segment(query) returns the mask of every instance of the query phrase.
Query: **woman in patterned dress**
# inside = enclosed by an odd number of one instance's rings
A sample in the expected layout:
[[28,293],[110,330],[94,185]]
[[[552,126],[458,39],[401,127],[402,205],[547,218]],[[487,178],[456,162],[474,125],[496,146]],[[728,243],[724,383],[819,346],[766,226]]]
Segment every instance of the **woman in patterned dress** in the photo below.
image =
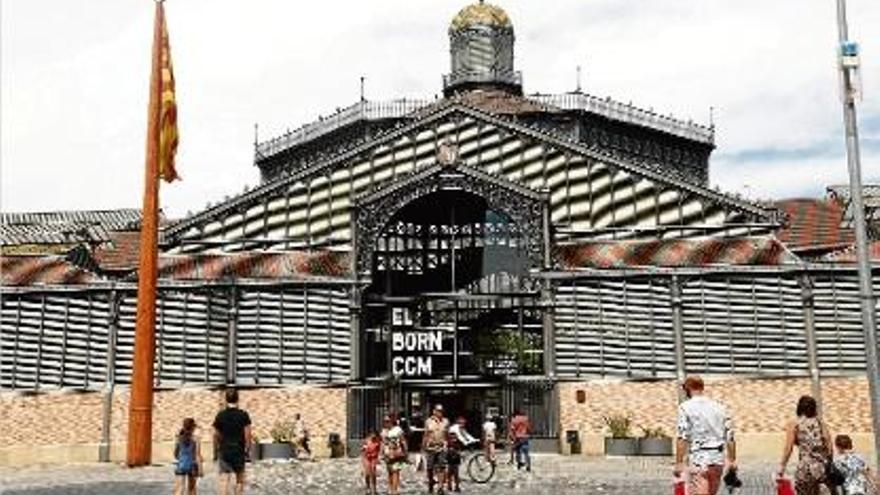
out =
[[388,495],[398,495],[401,482],[401,470],[406,466],[407,462],[406,439],[403,431],[394,421],[390,415],[383,418],[383,428],[381,434],[383,449],[383,455],[388,474]]
[[818,410],[816,400],[809,396],[802,396],[798,402],[796,413],[798,418],[789,422],[786,426],[786,438],[781,465],[778,473],[780,477],[784,475],[785,469],[794,447],[798,446],[799,458],[795,473],[794,482],[797,495],[819,495],[825,493],[833,493],[827,485],[825,472],[827,463],[831,458],[831,439],[827,428],[818,416]]

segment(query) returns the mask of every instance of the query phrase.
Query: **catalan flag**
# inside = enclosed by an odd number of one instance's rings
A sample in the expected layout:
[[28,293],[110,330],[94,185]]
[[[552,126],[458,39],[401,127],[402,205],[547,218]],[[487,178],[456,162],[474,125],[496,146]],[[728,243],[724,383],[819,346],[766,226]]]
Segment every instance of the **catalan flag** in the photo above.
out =
[[159,140],[157,154],[159,176],[167,182],[171,182],[179,177],[176,171],[175,162],[175,156],[178,143],[177,110],[175,92],[175,84],[168,32],[164,13],[163,2],[157,3],[157,17],[156,21],[159,25],[160,32],[159,47],[154,47],[153,64],[153,77],[158,79],[159,84],[151,98],[158,98],[159,107],[158,112]]

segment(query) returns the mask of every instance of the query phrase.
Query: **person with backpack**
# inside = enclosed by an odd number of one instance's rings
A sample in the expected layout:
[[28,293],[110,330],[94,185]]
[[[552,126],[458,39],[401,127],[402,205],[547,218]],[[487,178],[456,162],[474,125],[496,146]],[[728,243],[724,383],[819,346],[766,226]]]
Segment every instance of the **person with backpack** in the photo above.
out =
[[175,470],[174,495],[195,495],[197,491],[197,481],[202,473],[201,467],[203,462],[200,445],[194,434],[197,425],[193,418],[186,418],[178,435],[175,446],[174,455],[176,462]]

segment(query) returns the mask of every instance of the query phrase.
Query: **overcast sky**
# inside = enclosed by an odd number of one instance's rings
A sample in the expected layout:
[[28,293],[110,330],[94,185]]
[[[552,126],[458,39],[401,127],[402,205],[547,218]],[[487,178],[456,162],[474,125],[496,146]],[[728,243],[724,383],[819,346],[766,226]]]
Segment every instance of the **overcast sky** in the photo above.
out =
[[[575,89],[577,64],[584,66],[584,91],[707,123],[710,105],[715,107],[717,147],[711,162],[711,181],[725,190],[763,199],[822,195],[826,185],[847,181],[835,58],[836,30],[834,0],[498,0],[516,27],[516,67],[523,72],[525,92],[563,92]],[[358,77],[365,74],[368,99],[432,97],[441,90],[441,75],[449,70],[447,26],[454,14],[467,3],[462,0],[378,0],[305,2],[285,0],[167,0],[166,5],[177,86],[181,138],[177,162],[183,181],[162,187],[162,206],[172,217],[200,209],[259,181],[253,162],[253,125],[259,123],[261,140],[351,104],[358,99]],[[0,0],[2,46],[0,208],[5,211],[139,207],[141,202],[153,4],[152,0]],[[862,44],[864,99],[859,107],[865,180],[880,183],[880,0],[848,0],[851,37]]]

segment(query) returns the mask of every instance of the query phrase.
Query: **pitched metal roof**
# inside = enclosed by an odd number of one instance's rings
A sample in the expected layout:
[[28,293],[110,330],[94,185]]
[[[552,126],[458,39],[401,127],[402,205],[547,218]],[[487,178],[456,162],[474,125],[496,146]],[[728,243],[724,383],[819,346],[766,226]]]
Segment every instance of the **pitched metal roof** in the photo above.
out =
[[597,268],[602,269],[644,266],[667,267],[700,267],[714,265],[754,265],[767,266],[799,263],[799,259],[774,238],[769,236],[762,237],[639,240],[629,241],[607,241],[585,242],[560,246],[555,249],[555,256],[564,269]]
[[55,223],[51,224],[0,224],[0,246],[10,246],[32,244],[58,244],[69,245],[81,243],[95,243],[107,241],[109,237],[106,229],[101,226],[84,223]]
[[714,127],[702,125],[692,121],[659,114],[650,109],[645,109],[607,97],[603,98],[585,93],[535,94],[524,96],[492,94],[492,91],[475,91],[455,95],[442,100],[410,99],[405,98],[386,101],[362,101],[341,109],[332,114],[321,117],[296,129],[259,143],[255,146],[255,158],[259,160],[313,140],[356,122],[389,119],[417,118],[434,107],[462,103],[477,107],[489,112],[506,114],[526,112],[538,112],[555,113],[561,110],[577,110],[599,115],[603,117],[711,145],[714,144]]
[[369,141],[320,161],[295,173],[280,177],[208,208],[197,214],[171,225],[165,232],[165,238],[172,243],[176,236],[206,220],[257,202],[266,195],[283,189],[305,178],[358,156],[367,151],[409,134],[418,128],[456,113],[460,113],[550,144],[561,149],[599,160],[624,170],[675,188],[689,192],[772,221],[776,220],[776,211],[759,204],[751,202],[695,184],[671,174],[622,159],[602,150],[593,148],[550,131],[530,126],[499,115],[493,115],[459,100],[448,99],[435,106],[433,112],[406,124],[400,124]]
[[119,209],[117,210],[93,210],[22,213],[0,213],[0,245],[5,246],[36,245],[73,245],[81,243],[94,244],[110,241],[110,231],[140,228],[141,210],[131,209]]
[[22,212],[0,213],[0,224],[8,225],[19,224],[38,224],[42,225],[55,224],[82,224],[99,225],[108,230],[122,230],[139,226],[142,212],[138,209],[116,209],[112,210],[78,210],[43,212]]

